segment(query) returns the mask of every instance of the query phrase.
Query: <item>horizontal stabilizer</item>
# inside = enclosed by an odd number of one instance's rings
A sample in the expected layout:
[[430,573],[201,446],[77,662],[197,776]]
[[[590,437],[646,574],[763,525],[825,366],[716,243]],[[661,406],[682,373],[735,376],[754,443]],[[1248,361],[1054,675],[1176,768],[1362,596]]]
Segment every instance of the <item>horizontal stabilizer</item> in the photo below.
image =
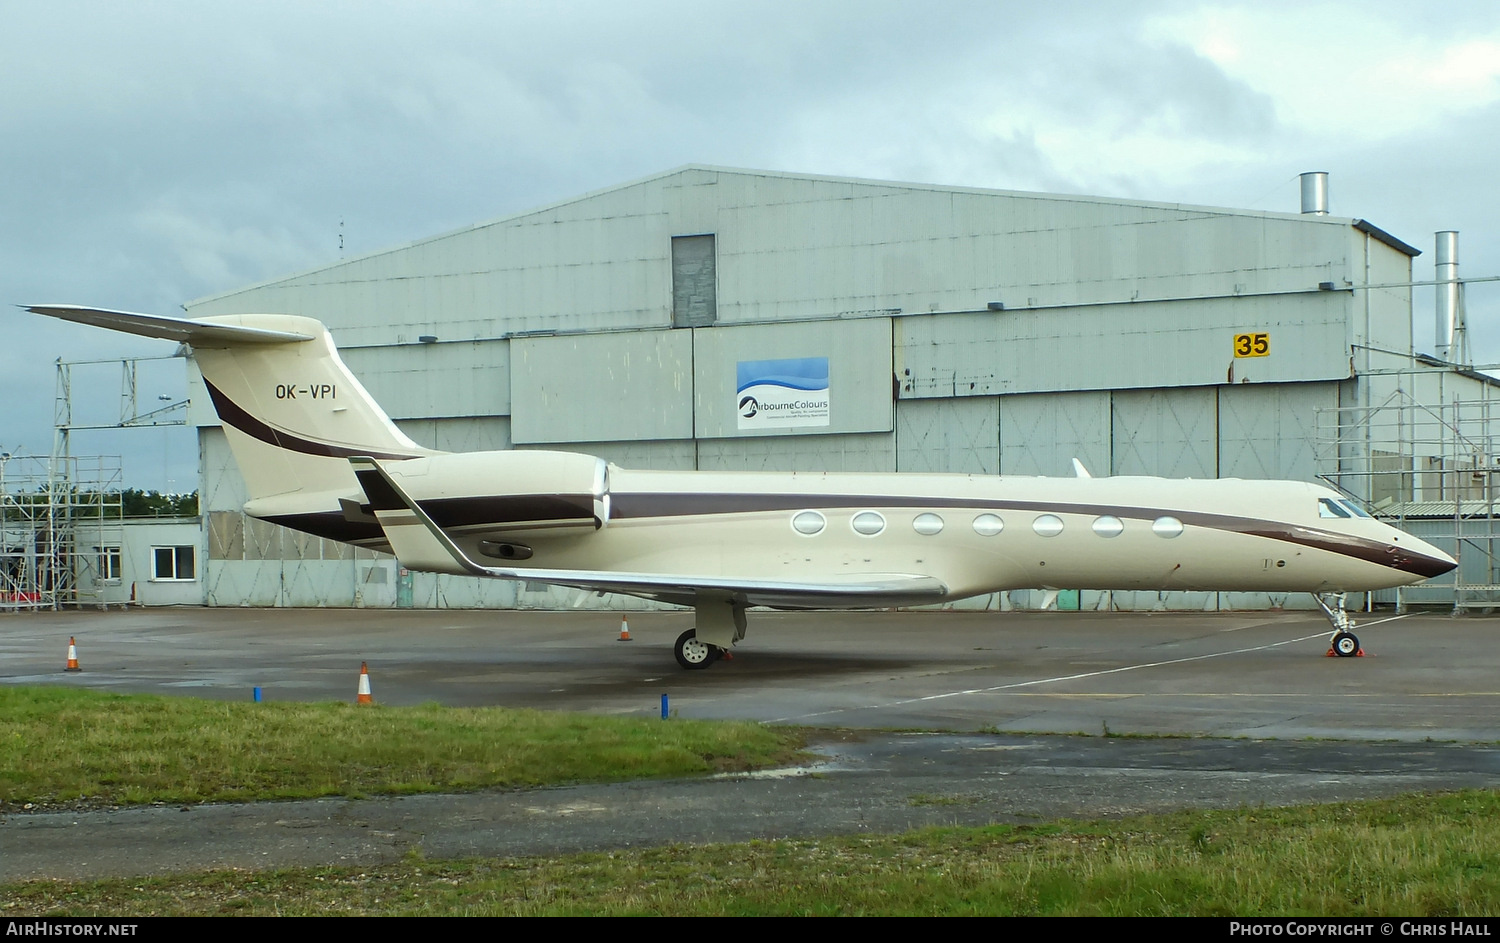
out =
[[588,590],[645,596],[690,605],[700,594],[731,595],[751,605],[786,607],[878,607],[936,602],[946,595],[948,589],[940,580],[924,575],[896,574],[855,574],[819,582],[804,582],[710,576],[532,568],[490,567],[475,562],[436,524],[374,458],[353,456],[349,461],[396,557],[408,568],[557,585]]
[[312,335],[302,333],[244,326],[232,323],[212,322],[183,318],[125,312],[71,305],[31,305],[23,307],[30,312],[63,320],[149,337],[168,339],[201,347],[217,347],[247,344],[272,344],[314,340]]

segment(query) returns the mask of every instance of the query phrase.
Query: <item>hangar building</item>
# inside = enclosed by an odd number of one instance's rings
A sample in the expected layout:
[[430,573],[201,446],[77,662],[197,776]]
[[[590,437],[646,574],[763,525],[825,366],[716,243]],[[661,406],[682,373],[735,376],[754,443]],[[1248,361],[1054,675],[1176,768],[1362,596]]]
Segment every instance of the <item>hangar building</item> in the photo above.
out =
[[[1394,398],[1433,403],[1489,397],[1487,378],[1414,356],[1412,334],[1413,247],[1365,221],[1326,214],[1326,176],[1304,175],[1304,213],[1282,213],[688,166],[443,235],[189,303],[189,316],[273,311],[313,316],[329,325],[352,371],[414,441],[444,450],[553,448],[590,452],[630,468],[1072,475],[1075,456],[1094,474],[1307,479],[1347,471],[1358,496],[1387,503],[1442,497],[1442,457],[1421,467],[1439,474],[1425,493],[1409,452],[1371,437],[1324,447],[1320,423],[1369,414]],[[403,572],[395,561],[245,518],[243,486],[199,380],[189,421],[199,429],[204,530],[199,577],[207,605],[526,607],[651,605],[531,585]],[[738,397],[744,371],[787,360],[826,368],[828,407],[819,417],[747,422]],[[1260,594],[1082,592],[1057,599],[1063,607],[1204,609],[1312,604]],[[1036,606],[1040,592],[974,599],[974,607]]]

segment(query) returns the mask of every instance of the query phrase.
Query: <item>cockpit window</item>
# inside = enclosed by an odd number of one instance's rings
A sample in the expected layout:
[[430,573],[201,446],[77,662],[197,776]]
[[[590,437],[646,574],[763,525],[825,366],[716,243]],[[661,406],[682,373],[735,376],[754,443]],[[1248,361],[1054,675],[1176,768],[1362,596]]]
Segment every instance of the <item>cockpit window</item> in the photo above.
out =
[[1329,498],[1320,498],[1319,503],[1319,514],[1321,518],[1349,518],[1353,516],[1341,503]]
[[1341,500],[1339,503],[1344,507],[1352,512],[1357,517],[1369,519],[1373,519],[1371,515],[1365,511],[1357,504],[1349,500]]

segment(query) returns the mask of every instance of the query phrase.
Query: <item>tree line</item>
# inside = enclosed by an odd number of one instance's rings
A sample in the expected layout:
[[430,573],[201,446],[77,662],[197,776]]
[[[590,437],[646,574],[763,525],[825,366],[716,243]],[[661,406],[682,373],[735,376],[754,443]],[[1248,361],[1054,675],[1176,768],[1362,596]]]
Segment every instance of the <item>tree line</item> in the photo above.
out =
[[98,517],[101,508],[112,508],[118,501],[123,517],[191,517],[199,515],[199,496],[196,490],[190,493],[163,493],[159,491],[128,488],[115,492],[96,492],[74,491],[67,495],[56,495],[50,499],[43,488],[35,492],[0,495],[0,519],[19,513],[27,517],[48,505],[71,504],[73,517]]

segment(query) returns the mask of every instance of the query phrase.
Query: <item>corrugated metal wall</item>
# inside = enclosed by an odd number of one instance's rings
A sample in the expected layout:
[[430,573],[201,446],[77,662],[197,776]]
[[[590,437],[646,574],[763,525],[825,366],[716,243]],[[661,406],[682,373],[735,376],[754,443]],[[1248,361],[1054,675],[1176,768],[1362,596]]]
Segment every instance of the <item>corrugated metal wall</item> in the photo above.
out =
[[502,340],[485,341],[417,343],[402,346],[339,348],[343,361],[394,420],[489,416],[511,415],[510,342]]
[[515,338],[512,342],[512,437],[517,443],[536,444],[612,440],[692,438],[693,431],[693,340],[691,331],[649,331],[645,332]]
[[1107,392],[1091,392],[1017,395],[1004,398],[1000,414],[1001,469],[1007,474],[1051,476],[1066,476],[1073,473],[1072,459],[1076,457],[1094,474],[1104,474],[1112,468],[1111,427],[1111,395]]
[[[893,426],[892,325],[888,318],[873,318],[769,325],[747,325],[694,330],[694,431],[698,439],[754,436],[824,436],[851,433],[890,432]],[[826,425],[773,432],[740,429],[736,390],[737,365],[740,361],[827,357],[829,370],[829,417]]]
[[1000,397],[986,396],[955,399],[902,400],[897,403],[896,456],[895,470],[902,472],[948,472],[978,474],[999,474],[1001,466],[1000,453]]

